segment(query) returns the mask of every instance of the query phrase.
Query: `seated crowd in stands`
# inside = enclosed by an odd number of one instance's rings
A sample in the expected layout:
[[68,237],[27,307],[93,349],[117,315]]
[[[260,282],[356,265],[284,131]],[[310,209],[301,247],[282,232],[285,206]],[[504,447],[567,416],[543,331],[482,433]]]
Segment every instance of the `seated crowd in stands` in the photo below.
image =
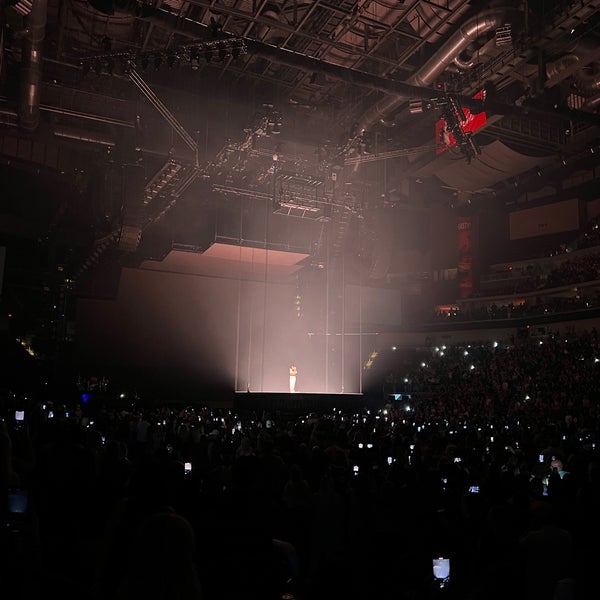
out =
[[509,303],[500,305],[493,303],[489,306],[471,306],[467,304],[463,307],[455,307],[449,311],[436,311],[435,316],[436,322],[460,321],[465,322],[472,321],[506,319],[564,313],[572,311],[588,310],[600,307],[600,298],[589,296],[585,298],[567,297],[556,297],[546,301],[539,299],[525,300],[517,304]]
[[[60,593],[60,597],[97,600],[122,599],[337,598],[427,599],[432,598],[554,600],[592,597],[599,551],[596,541],[600,528],[600,491],[598,441],[600,356],[596,331],[583,334],[433,349],[428,358],[405,362],[398,377],[409,384],[411,393],[356,412],[339,409],[300,415],[209,408],[204,404],[177,406],[168,402],[116,401],[109,393],[78,399],[5,397],[1,441],[2,486],[10,501],[4,510],[2,584],[6,599],[35,598]],[[443,586],[433,579],[432,560],[441,557],[450,558],[450,576]]]
[[583,254],[576,251],[592,248],[600,249],[600,226],[597,219],[593,219],[587,225],[585,231],[569,244],[563,244],[558,248],[550,253],[546,258],[571,254],[569,258],[554,266],[544,265],[542,257],[523,268],[515,269],[508,267],[500,273],[495,273],[483,278],[479,287],[473,292],[472,297],[476,297],[511,294],[522,294],[596,280],[600,279],[600,252],[595,252]]

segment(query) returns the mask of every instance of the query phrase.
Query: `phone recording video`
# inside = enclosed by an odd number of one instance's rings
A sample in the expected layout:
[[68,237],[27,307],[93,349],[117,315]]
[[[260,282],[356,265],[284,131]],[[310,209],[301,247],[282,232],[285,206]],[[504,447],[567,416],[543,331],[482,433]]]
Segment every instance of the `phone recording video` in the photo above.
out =
[[8,510],[9,514],[23,514],[27,511],[28,503],[28,494],[26,490],[20,489],[11,489],[8,493]]
[[21,422],[24,421],[25,416],[25,412],[22,410],[16,410],[15,413],[15,419],[17,422]]
[[469,493],[476,494],[478,494],[480,490],[479,486],[477,485],[471,485],[469,488]]
[[185,462],[184,465],[184,473],[187,474],[191,473],[192,469],[192,463],[190,462]]
[[440,589],[445,588],[449,584],[450,576],[450,559],[448,558],[440,557],[433,560],[433,573],[434,579]]
[[26,526],[28,519],[27,517],[29,501],[29,495],[27,490],[19,488],[8,489],[6,510],[7,510],[5,526],[10,534],[20,534]]

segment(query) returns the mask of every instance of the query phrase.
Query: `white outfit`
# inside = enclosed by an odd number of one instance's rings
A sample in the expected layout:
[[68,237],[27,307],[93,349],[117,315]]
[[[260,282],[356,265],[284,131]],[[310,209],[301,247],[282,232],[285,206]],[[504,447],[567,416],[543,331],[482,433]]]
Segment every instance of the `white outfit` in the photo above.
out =
[[295,367],[291,367],[290,370],[290,383],[289,381],[290,387],[290,393],[295,393],[296,377],[297,370]]

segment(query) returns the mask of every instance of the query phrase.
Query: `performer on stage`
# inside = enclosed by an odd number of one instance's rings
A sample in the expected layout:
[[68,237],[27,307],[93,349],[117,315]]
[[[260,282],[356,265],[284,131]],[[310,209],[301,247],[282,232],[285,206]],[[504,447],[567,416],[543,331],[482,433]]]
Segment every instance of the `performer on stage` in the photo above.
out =
[[295,389],[297,373],[297,368],[293,363],[290,367],[289,372],[290,377],[289,378],[290,389],[290,393],[295,393]]

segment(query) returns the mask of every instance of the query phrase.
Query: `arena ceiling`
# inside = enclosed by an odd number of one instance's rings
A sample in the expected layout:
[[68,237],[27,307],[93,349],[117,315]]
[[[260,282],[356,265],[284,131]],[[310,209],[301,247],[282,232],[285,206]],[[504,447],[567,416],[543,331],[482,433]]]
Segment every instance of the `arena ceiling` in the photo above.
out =
[[[280,221],[291,216],[314,222],[317,239],[328,226],[334,250],[348,230],[348,219],[381,204],[419,209],[424,201],[419,185],[428,183],[428,201],[456,197],[480,203],[512,200],[522,189],[559,189],[568,178],[594,179],[598,161],[600,86],[600,0],[569,2],[470,2],[466,0],[192,0],[137,1],[129,0],[10,0],[2,16],[0,119],[0,156],[7,193],[2,202],[1,234],[39,242],[53,236],[67,241],[73,277],[87,271],[106,250],[140,261],[148,240],[160,237],[171,214],[179,211],[182,234],[168,232],[169,241],[189,243],[190,225],[200,203],[217,202],[269,206]],[[464,125],[484,113],[486,122],[471,132]],[[456,143],[435,130],[442,117]],[[317,243],[301,252],[322,252]]]

